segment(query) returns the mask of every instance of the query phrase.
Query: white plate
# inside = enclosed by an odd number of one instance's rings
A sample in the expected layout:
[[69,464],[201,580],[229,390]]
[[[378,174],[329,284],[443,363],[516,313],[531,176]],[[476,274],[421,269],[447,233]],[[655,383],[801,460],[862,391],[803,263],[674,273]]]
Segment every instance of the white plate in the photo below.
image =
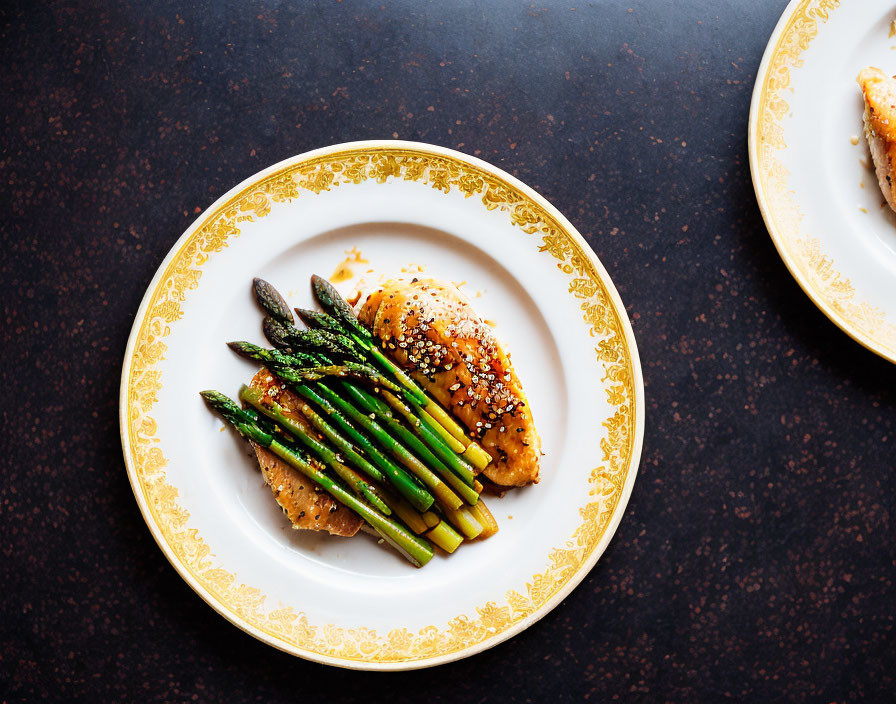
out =
[[863,131],[863,99],[855,76],[869,64],[896,75],[896,37],[890,34],[896,11],[892,0],[840,3],[833,0],[794,0],[786,9],[769,42],[757,76],[749,123],[749,150],[753,182],[765,222],[783,260],[806,293],[828,317],[861,344],[896,363],[896,215],[884,205]]
[[[573,226],[540,196],[505,173],[472,157],[429,145],[389,141],[340,144],[289,159],[248,179],[210,207],[174,246],[151,283],[136,318],[126,354],[121,387],[121,435],[129,476],[143,516],[168,559],[196,592],[230,621],[263,641],[301,657],[352,668],[405,669],[433,665],[473,654],[515,634],[551,610],[593,567],[618,525],[635,479],[643,432],[643,388],[636,346],[624,308],[606,272]],[[251,277],[260,275],[275,284],[296,305],[313,306],[308,279],[313,272],[327,276],[354,246],[371,262],[357,268],[398,272],[403,265],[424,265],[427,275],[462,282],[482,316],[495,321],[525,388],[545,448],[541,483],[489,502],[502,529],[490,540],[464,545],[453,556],[437,555],[424,569],[415,569],[392,550],[363,535],[351,540],[291,530],[242,442],[203,405],[197,391],[213,387],[233,396],[255,369],[223,346],[228,339],[262,340],[259,311],[251,295]]]

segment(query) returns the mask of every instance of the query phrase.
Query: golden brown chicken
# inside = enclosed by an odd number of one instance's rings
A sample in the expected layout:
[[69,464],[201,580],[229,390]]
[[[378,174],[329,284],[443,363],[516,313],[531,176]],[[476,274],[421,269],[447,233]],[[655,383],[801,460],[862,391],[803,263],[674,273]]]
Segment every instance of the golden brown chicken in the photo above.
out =
[[[359,516],[333,499],[326,493],[320,490],[300,472],[288,465],[267,449],[253,443],[256,456],[265,481],[271,489],[276,500],[296,529],[326,531],[331,534],[347,537],[354,536],[362,526],[363,521]],[[303,403],[301,399],[288,389],[284,388],[268,370],[263,368],[253,377],[250,387],[260,391],[284,408],[288,417],[305,424],[304,416],[297,410]]]
[[483,472],[490,481],[502,486],[520,486],[539,481],[540,442],[525,395],[508,357],[502,349],[489,325],[479,318],[466,298],[454,285],[431,279],[414,279],[410,281],[395,280],[388,282],[366,298],[359,312],[359,319],[369,326],[395,359],[409,369],[416,370],[416,377],[437,400],[458,418],[493,459]]
[[896,165],[896,80],[875,67],[869,67],[860,72],[857,79],[863,93],[865,104],[864,120],[865,130],[881,191],[890,207],[896,211],[896,175],[893,170]]

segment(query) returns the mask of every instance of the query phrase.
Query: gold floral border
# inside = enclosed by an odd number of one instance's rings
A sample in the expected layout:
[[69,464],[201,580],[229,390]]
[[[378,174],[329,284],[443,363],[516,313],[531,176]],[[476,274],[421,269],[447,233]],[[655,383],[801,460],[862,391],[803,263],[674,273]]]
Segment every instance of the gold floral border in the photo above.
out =
[[[289,650],[305,657],[323,656],[352,662],[383,663],[413,662],[468,649],[500,634],[534,614],[578,573],[599,544],[620,502],[635,457],[636,427],[636,373],[622,320],[591,260],[575,238],[547,210],[510,183],[456,157],[409,148],[371,147],[336,152],[284,167],[242,190],[209,215],[174,255],[152,293],[134,343],[127,381],[127,439],[125,450],[136,478],[135,491],[140,491],[164,541],[188,573],[235,622],[242,621]],[[310,623],[305,614],[290,607],[267,611],[261,590],[238,582],[237,576],[215,563],[209,544],[188,524],[189,514],[178,502],[178,490],[166,481],[166,462],[151,412],[163,384],[159,366],[167,349],[163,340],[183,314],[182,305],[189,292],[198,286],[203,265],[233,237],[239,236],[241,223],[266,216],[274,204],[299,198],[303,192],[316,193],[368,181],[384,183],[393,178],[418,182],[445,193],[455,190],[481,200],[486,209],[503,211],[523,232],[541,237],[540,251],[550,254],[569,279],[569,292],[577,299],[595,342],[596,357],[609,383],[606,394],[614,413],[603,423],[609,434],[601,443],[602,461],[590,474],[589,503],[580,511],[582,522],[565,544],[552,550],[544,573],[534,575],[523,588],[507,592],[502,603],[491,601],[477,608],[475,616],[460,615],[441,627],[432,625],[415,632],[400,628],[383,634],[366,627],[348,628]]]
[[800,286],[829,318],[863,345],[896,363],[896,324],[888,320],[883,310],[856,298],[856,291],[850,280],[839,272],[832,258],[824,253],[819,240],[801,231],[803,215],[794,198],[794,191],[788,187],[790,172],[777,158],[777,154],[787,148],[781,121],[790,112],[791,72],[803,65],[802,55],[816,36],[820,28],[840,5],[840,0],[806,0],[793,10],[777,41],[763,77],[756,124],[752,126],[759,184],[757,194],[770,234]]

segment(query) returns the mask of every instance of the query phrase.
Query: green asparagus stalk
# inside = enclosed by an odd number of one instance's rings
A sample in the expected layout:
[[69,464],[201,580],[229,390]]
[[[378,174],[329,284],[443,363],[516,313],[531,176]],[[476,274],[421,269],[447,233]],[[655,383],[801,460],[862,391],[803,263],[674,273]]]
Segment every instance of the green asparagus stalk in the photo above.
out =
[[311,463],[308,457],[281,443],[271,435],[261,430],[239,406],[224,395],[214,391],[205,391],[200,393],[210,405],[243,436],[268,449],[330,494],[335,499],[355,512],[381,535],[387,541],[415,565],[422,568],[432,557],[434,551],[428,542],[414,535],[398,523],[377,511],[355,496]]
[[461,535],[444,520],[440,520],[436,525],[424,534],[429,539],[449,554],[454,552],[463,541],[463,536]]
[[483,528],[483,530],[478,537],[482,539],[487,538],[498,532],[499,528],[497,522],[483,500],[480,499],[476,504],[468,509],[470,513]]
[[241,341],[227,342],[230,348],[242,356],[261,362],[283,379],[292,383],[300,383],[320,381],[328,377],[354,378],[369,384],[376,388],[380,387],[402,394],[402,389],[368,364],[347,361],[337,364],[324,365],[312,363],[308,366],[296,365],[299,360],[314,358],[302,353],[295,353],[291,355],[285,355],[276,350],[268,350],[252,343]]
[[469,539],[473,539],[479,536],[483,531],[483,527],[473,516],[468,508],[464,506],[456,509],[443,505],[440,507],[447,519],[462,532],[465,537]]
[[341,325],[331,316],[326,313],[302,308],[295,308],[294,311],[299,317],[309,328],[321,330],[326,330],[337,333],[341,333],[343,329]]
[[464,456],[466,450],[465,446],[446,430],[431,414],[421,407],[417,405],[416,410],[421,420],[427,421],[427,425],[435,432],[452,451],[461,456]]
[[288,328],[280,321],[270,316],[266,316],[263,320],[262,325],[262,329],[265,336],[271,343],[275,347],[279,349],[293,351],[289,341]]
[[264,401],[264,394],[243,384],[239,393],[239,398],[270,418],[298,439],[322,461],[326,463],[356,494],[365,499],[385,515],[391,515],[392,511],[377,494],[375,488],[361,477],[355,470],[343,463],[337,454],[329,447],[313,436],[308,428],[285,414],[285,409],[273,400]]

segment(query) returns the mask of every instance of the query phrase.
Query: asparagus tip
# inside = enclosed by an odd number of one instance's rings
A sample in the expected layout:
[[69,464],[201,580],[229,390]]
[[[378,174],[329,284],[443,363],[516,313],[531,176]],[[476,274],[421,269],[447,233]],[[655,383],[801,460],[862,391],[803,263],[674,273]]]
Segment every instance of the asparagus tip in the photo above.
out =
[[285,300],[279,292],[268,282],[256,276],[253,280],[253,290],[257,301],[269,314],[285,322],[293,323],[293,314]]
[[226,343],[228,347],[238,355],[252,359],[259,359],[264,350],[258,346],[246,341],[232,341]]
[[294,311],[303,322],[310,327],[314,317],[314,311],[306,309],[296,307]]
[[233,409],[238,408],[231,399],[221,392],[214,390],[204,390],[199,393],[205,401],[214,409],[223,415],[229,420],[232,415]]
[[288,331],[286,327],[282,322],[271,316],[266,316],[263,321],[262,326],[263,333],[268,340],[274,347],[283,348],[289,347],[288,340]]

